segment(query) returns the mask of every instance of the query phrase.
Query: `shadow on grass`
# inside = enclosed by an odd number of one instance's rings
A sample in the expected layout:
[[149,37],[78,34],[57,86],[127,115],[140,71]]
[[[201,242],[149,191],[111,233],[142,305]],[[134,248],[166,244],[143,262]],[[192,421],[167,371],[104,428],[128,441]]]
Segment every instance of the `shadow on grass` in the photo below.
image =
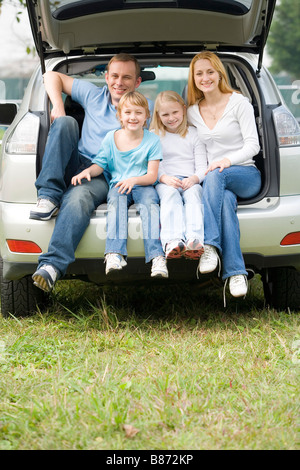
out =
[[224,322],[233,315],[246,316],[264,309],[264,300],[262,286],[259,275],[250,281],[250,288],[246,298],[235,299],[230,296],[227,287],[226,300],[226,307],[224,307],[223,292],[223,284],[217,279],[211,279],[203,284],[195,283],[186,283],[151,286],[146,285],[130,286],[99,286],[81,281],[62,281],[58,284],[50,299],[50,303],[47,312],[40,312],[50,315],[55,314],[56,317],[83,319],[98,317],[98,325],[101,316],[101,326],[114,327],[122,323],[139,325],[149,322],[153,323],[170,322],[174,325],[179,325],[186,322],[192,325],[199,321],[206,322],[210,319],[216,321]]

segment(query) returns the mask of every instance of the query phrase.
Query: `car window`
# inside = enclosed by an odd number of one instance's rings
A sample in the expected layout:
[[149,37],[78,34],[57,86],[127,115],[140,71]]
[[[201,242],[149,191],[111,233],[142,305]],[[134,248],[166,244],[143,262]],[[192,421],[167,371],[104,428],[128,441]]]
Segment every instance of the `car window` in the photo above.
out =
[[1,149],[2,141],[4,133],[7,128],[8,127],[0,126],[0,151]]
[[[161,91],[170,90],[176,91],[181,96],[187,83],[189,70],[188,66],[182,67],[158,66],[160,67],[146,67],[142,70],[146,72],[153,72],[155,75],[155,80],[143,81],[139,87],[139,91],[145,95],[148,98],[155,101],[156,97]],[[105,79],[104,70],[96,67],[93,71],[87,71],[89,72],[75,75],[73,77],[87,80],[102,88],[106,84]]]

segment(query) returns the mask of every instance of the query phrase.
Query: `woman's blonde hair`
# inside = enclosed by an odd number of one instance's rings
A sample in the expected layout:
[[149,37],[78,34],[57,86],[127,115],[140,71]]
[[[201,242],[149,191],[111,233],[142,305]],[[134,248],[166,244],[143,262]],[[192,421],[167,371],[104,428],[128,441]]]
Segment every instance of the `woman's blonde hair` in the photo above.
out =
[[121,112],[122,108],[126,102],[128,102],[132,105],[139,106],[144,108],[146,112],[146,119],[144,125],[145,126],[146,126],[146,122],[151,116],[148,103],[146,97],[139,92],[137,91],[132,91],[125,93],[121,98],[118,104],[117,111],[117,116],[120,121],[121,125],[123,126],[121,119]]
[[[154,107],[153,118],[150,125],[150,129],[153,130],[156,134],[160,134],[165,135],[166,131],[166,127],[163,124],[160,118],[159,113],[160,107],[163,102],[178,102],[185,110],[186,106],[185,102],[179,94],[173,91],[169,90],[167,91],[160,92],[157,96]],[[181,137],[185,137],[187,133],[188,129],[188,125],[186,112],[184,112],[183,118],[182,122],[177,129],[176,133],[178,133]]]
[[194,104],[204,98],[203,92],[198,89],[195,84],[194,78],[194,74],[195,64],[198,60],[206,59],[210,61],[212,66],[219,74],[220,79],[219,82],[219,88],[222,93],[231,93],[235,91],[229,84],[228,78],[224,66],[218,56],[210,51],[203,51],[194,56],[190,64],[189,68],[188,87],[187,98],[189,106]]

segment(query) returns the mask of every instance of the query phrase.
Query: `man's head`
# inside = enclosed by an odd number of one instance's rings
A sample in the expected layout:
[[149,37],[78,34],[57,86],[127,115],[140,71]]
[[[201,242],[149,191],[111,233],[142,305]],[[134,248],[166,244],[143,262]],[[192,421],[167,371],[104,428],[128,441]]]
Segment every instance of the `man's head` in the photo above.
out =
[[123,54],[118,54],[113,57],[108,64],[105,77],[111,97],[112,102],[116,107],[120,99],[126,92],[133,91],[141,84],[140,67],[136,59],[132,56],[128,54],[122,53]]

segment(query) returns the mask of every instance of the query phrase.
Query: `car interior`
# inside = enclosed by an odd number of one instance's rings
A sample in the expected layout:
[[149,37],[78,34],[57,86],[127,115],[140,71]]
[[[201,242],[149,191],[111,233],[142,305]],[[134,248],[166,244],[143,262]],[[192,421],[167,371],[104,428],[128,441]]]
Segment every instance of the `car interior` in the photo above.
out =
[[[187,90],[188,64],[190,60],[182,62],[182,60],[162,63],[161,58],[157,63],[153,62],[150,66],[142,64],[141,76],[143,81],[138,89],[154,102],[158,93],[163,90],[172,89],[181,94],[186,102]],[[256,119],[261,148],[260,152],[255,156],[254,160],[262,175],[262,195],[266,182],[266,160],[263,156],[263,152],[264,146],[262,128],[260,124],[261,120],[261,108],[259,95],[254,81],[255,77],[251,76],[250,72],[240,60],[234,60],[231,56],[230,61],[225,59],[223,61],[231,86],[249,99],[253,106]],[[88,80],[101,87],[105,85],[105,81],[104,74],[106,65],[102,63],[92,62],[88,60],[77,62],[71,59],[63,64],[59,69],[60,72],[69,74],[76,78]],[[74,102],[70,96],[65,96],[65,110],[67,115],[74,117],[78,121],[80,131],[84,117],[84,110],[78,103]],[[258,201],[261,197],[259,194],[256,198],[250,201],[238,201],[240,205],[247,204]],[[97,211],[106,209],[106,205],[102,205]]]

